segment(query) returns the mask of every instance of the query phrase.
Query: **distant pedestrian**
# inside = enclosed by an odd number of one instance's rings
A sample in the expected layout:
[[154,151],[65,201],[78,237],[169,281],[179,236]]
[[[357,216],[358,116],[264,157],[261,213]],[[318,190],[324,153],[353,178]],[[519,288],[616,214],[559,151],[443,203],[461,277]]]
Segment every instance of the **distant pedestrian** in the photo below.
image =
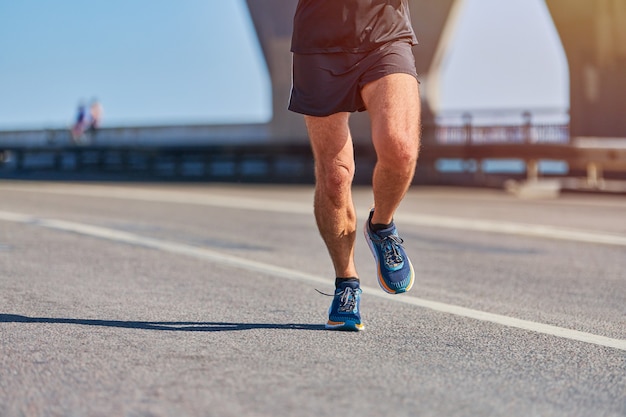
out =
[[94,141],[97,132],[101,125],[102,118],[103,114],[103,107],[97,99],[93,99],[90,106],[88,131],[91,137],[91,140]]
[[80,143],[83,135],[87,126],[87,118],[88,118],[86,106],[83,102],[80,102],[77,108],[76,116],[73,124],[71,129],[71,133],[72,139],[74,143]]

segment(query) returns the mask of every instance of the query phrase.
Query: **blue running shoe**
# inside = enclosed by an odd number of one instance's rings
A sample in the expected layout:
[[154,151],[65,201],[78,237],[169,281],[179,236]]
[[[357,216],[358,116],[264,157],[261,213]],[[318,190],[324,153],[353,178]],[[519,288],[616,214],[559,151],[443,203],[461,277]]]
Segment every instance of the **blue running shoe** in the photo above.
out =
[[388,293],[393,294],[399,294],[410,290],[414,281],[414,269],[409,259],[402,246],[403,241],[398,235],[395,225],[392,223],[389,228],[374,232],[370,228],[370,222],[374,209],[372,209],[365,225],[364,231],[365,237],[374,256],[377,266],[378,281],[382,289]]
[[360,310],[360,301],[362,290],[360,289],[358,281],[347,281],[340,284],[335,291],[333,300],[328,312],[329,318],[325,326],[325,329],[351,331],[359,331],[365,329],[361,321]]

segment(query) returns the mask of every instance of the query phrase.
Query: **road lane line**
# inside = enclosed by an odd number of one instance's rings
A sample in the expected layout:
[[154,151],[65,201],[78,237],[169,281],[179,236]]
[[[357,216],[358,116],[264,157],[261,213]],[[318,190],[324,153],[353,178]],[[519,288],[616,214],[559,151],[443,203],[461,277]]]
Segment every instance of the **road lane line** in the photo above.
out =
[[626,246],[626,236],[617,234],[613,234],[543,225],[502,221],[496,221],[476,219],[469,219],[429,215],[418,215],[412,214],[400,213],[396,215],[397,221],[419,226],[466,230],[473,231],[516,235],[572,241],[587,243],[602,244],[622,246]]
[[[6,184],[0,185],[0,189],[15,191],[108,198],[152,202],[186,204],[294,214],[312,214],[312,204],[275,200],[213,194],[201,194],[168,190],[154,190],[141,188],[106,186],[93,186],[54,184],[40,187]],[[567,228],[536,224],[442,216],[410,213],[405,210],[397,213],[396,218],[397,222],[420,226],[503,234],[570,241],[595,244],[626,246],[626,236],[622,234]],[[366,218],[369,210],[358,213],[361,217]]]
[[[0,211],[0,220],[33,225],[65,232],[71,232],[87,236],[188,256],[255,272],[292,280],[323,285],[333,284],[329,279],[287,268],[225,254],[204,248],[163,240],[140,236],[135,234],[97,226],[60,220],[39,218],[19,213]],[[558,337],[626,351],[626,340],[612,338],[546,324],[481,311],[445,303],[437,302],[406,295],[395,296],[384,293],[379,289],[370,287],[362,287],[364,293],[391,301],[412,305],[448,314],[535,332]]]

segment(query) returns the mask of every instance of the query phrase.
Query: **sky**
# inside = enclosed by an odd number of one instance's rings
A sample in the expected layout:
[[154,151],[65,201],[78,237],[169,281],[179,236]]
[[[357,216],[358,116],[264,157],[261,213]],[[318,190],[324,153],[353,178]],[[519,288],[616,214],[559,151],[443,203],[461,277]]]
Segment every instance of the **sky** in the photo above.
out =
[[[268,73],[244,0],[110,0],[102,1],[66,0],[0,0],[0,130],[58,128],[71,124],[79,103],[98,99],[104,107],[103,127],[264,122],[271,118],[271,87]],[[435,87],[438,91],[437,111],[444,114],[462,111],[495,112],[511,109],[566,112],[569,100],[567,62],[543,0],[463,0],[457,25],[443,62],[439,82]]]

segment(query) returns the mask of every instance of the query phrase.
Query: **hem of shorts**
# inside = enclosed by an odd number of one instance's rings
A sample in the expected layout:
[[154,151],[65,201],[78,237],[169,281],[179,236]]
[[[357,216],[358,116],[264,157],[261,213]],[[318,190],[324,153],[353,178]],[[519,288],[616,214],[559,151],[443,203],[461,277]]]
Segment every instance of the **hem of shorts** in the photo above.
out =
[[[367,111],[367,107],[363,107],[353,110],[338,110],[331,112],[324,112],[307,110],[293,106],[294,105],[289,105],[288,110],[292,112],[309,116],[318,117],[326,117],[334,114],[341,113],[354,113]],[[377,81],[386,76],[394,74],[405,74],[413,76],[416,80],[418,84],[422,84],[419,78],[419,74],[410,70],[399,70],[384,75],[380,77],[374,79],[367,84]]]
[[385,73],[385,74],[378,77],[374,78],[370,81],[364,84],[359,84],[359,88],[362,89],[364,86],[377,81],[387,76],[395,74],[405,74],[413,76],[420,85],[421,83],[419,79],[419,75],[415,72],[409,69],[399,69],[391,72]]
[[289,105],[288,110],[292,112],[308,116],[319,117],[325,117],[340,113],[352,113],[368,111],[365,107],[359,108],[355,110],[339,110],[328,112],[323,112],[312,110],[308,110],[290,106]]

